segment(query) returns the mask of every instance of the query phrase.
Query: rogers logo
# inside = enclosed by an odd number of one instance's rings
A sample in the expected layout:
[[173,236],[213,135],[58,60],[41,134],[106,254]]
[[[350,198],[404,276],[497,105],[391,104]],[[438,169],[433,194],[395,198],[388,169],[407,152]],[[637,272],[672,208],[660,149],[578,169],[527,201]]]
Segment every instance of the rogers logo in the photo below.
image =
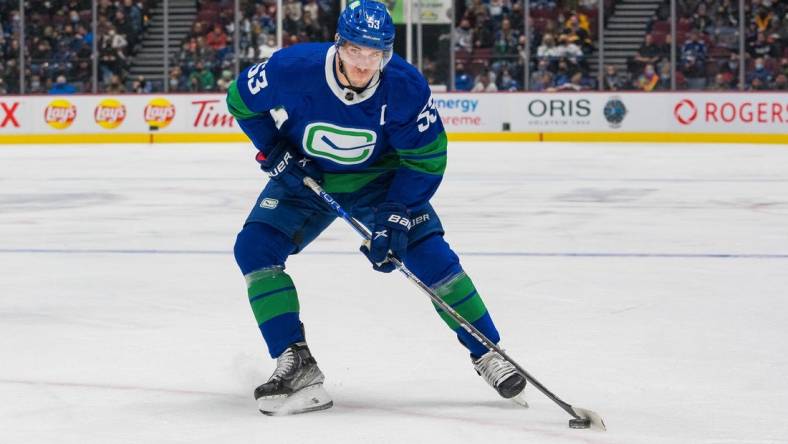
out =
[[60,130],[65,129],[72,125],[77,115],[77,108],[67,100],[61,99],[56,99],[47,106],[44,111],[44,118],[46,123],[52,127]]
[[696,105],[692,101],[688,99],[684,99],[677,103],[674,109],[674,115],[679,122],[684,125],[687,125],[691,123],[696,119],[698,115],[698,111]]
[[121,125],[125,119],[126,115],[126,107],[116,99],[106,99],[101,101],[94,111],[94,118],[97,124],[106,129],[114,129]]
[[144,110],[144,118],[150,127],[159,128],[167,127],[174,119],[176,110],[174,104],[163,98],[155,98],[148,103]]

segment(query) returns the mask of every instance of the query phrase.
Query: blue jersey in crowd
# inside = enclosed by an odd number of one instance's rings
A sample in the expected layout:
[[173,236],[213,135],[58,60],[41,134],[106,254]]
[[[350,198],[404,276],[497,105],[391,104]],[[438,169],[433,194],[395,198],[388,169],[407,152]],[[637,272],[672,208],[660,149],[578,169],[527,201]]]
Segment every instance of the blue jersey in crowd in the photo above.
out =
[[301,154],[317,163],[324,172],[324,188],[329,192],[354,192],[385,172],[397,170],[388,191],[387,200],[404,204],[411,209],[423,207],[432,196],[440,183],[446,164],[446,135],[426,81],[414,67],[395,54],[380,75],[373,77],[369,87],[361,93],[343,87],[339,82],[335,68],[336,49],[333,43],[298,44],[278,51],[268,60],[245,69],[228,91],[227,107],[264,157],[282,137],[290,142]]

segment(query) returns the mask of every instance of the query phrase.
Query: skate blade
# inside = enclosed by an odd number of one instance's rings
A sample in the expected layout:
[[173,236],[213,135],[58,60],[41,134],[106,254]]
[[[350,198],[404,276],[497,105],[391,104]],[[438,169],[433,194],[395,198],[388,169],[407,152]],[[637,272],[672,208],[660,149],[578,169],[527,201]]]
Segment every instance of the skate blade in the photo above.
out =
[[512,402],[524,408],[529,408],[529,404],[525,398],[525,390],[522,390],[519,394],[509,399],[512,401]]
[[269,416],[276,416],[298,414],[322,410],[327,409],[333,406],[333,402],[330,396],[323,387],[323,384],[316,384],[305,387],[289,396],[263,397],[257,400],[259,412]]

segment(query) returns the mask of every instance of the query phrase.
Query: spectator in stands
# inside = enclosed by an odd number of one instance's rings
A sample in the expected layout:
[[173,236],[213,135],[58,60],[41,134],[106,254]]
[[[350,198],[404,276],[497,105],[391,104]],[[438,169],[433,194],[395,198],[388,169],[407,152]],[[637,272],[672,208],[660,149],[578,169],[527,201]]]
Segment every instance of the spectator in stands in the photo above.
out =
[[303,12],[304,18],[309,17],[314,23],[319,23],[320,17],[320,8],[316,0],[308,0],[308,2],[303,5]]
[[188,91],[188,84],[185,76],[179,66],[176,66],[171,69],[169,74],[168,81],[169,90],[172,92],[181,91]]
[[53,85],[48,92],[50,94],[73,94],[77,92],[76,88],[68,83],[64,75],[59,75]]
[[586,33],[586,37],[590,35],[591,32],[590,27],[590,23],[586,14],[580,13],[574,10],[569,12],[569,17],[564,24],[565,28],[573,29],[577,32],[583,31]]
[[660,79],[655,70],[654,65],[650,64],[647,64],[644,69],[643,73],[639,77],[637,82],[639,90],[650,92],[655,90],[657,86]]
[[670,63],[661,63],[659,70],[659,79],[657,87],[658,90],[668,91],[672,89],[672,80],[671,67]]
[[470,91],[474,86],[474,82],[472,77],[465,70],[465,66],[461,63],[457,63],[455,71],[455,90],[460,91]]
[[553,88],[548,89],[549,92],[572,91],[581,91],[589,89],[588,85],[584,82],[582,73],[578,71],[574,73],[568,81],[561,84]]
[[758,32],[757,36],[755,41],[750,43],[748,50],[749,55],[754,58],[763,57],[776,57],[776,49],[773,44],[774,40],[772,39],[767,40],[767,38],[764,32]]
[[194,92],[203,92],[212,91],[214,87],[215,81],[214,75],[207,69],[202,61],[197,61],[194,71],[190,74],[188,82],[189,91]]
[[728,59],[719,63],[718,72],[723,75],[727,82],[730,88],[735,88],[739,74],[739,58],[737,53],[731,53]]
[[604,89],[610,91],[618,91],[624,89],[623,80],[619,74],[616,66],[612,65],[606,65],[605,68],[604,85]]
[[530,5],[530,9],[554,9],[556,6],[556,0],[531,0]]
[[[547,60],[538,60],[537,69],[530,74],[530,89],[536,91],[542,91],[551,86],[552,86],[552,73],[549,68],[549,64]],[[549,76],[549,80],[545,79]]]
[[472,0],[471,6],[467,9],[466,14],[470,20],[474,25],[477,25],[479,21],[485,21],[490,15],[488,5],[481,0]]
[[229,87],[233,80],[233,72],[228,69],[223,70],[220,78],[216,82],[216,90],[222,93],[226,93]]
[[629,67],[630,72],[636,72],[641,71],[648,63],[656,66],[663,56],[661,48],[655,43],[652,34],[646,34],[645,39],[643,43],[634,57]]
[[752,79],[752,81],[749,86],[749,90],[754,91],[762,91],[768,89],[768,83],[765,83],[760,77],[756,77]]
[[141,8],[137,5],[133,3],[133,0],[123,0],[123,11],[129,22],[132,30],[133,34],[137,36],[141,35],[143,31],[143,14]]
[[473,31],[474,48],[488,48],[492,47],[493,43],[492,27],[488,24],[486,16],[478,15],[476,21],[476,25]]
[[498,78],[498,87],[497,87],[499,91],[517,91],[519,88],[519,82],[512,77],[511,73],[508,68],[503,68]]
[[700,78],[705,77],[705,63],[707,52],[705,42],[700,38],[700,34],[697,30],[693,30],[690,34],[691,36],[682,47],[681,54],[682,70],[685,75],[690,78]]
[[553,75],[551,71],[546,71],[540,74],[534,74],[531,78],[531,90],[537,92],[547,91],[554,85],[553,79]]
[[772,80],[772,73],[766,68],[765,63],[763,58],[756,58],[754,64],[754,68],[749,74],[748,79],[748,83],[752,84],[756,79],[760,80],[760,85],[769,85]]
[[467,18],[463,18],[460,22],[459,26],[455,28],[455,41],[458,49],[462,49],[469,52],[473,50],[473,30],[470,22]]
[[483,71],[477,76],[475,84],[471,92],[493,92],[497,91],[497,88],[495,82],[491,80],[489,71]]
[[219,23],[215,23],[213,27],[212,31],[208,33],[205,37],[205,43],[215,51],[219,51],[223,49],[227,46],[228,39],[227,36],[222,29],[222,27]]
[[493,50],[492,69],[496,72],[498,72],[514,63],[514,60],[517,56],[520,49],[519,42],[520,38],[519,33],[512,29],[511,23],[508,19],[504,19],[501,24],[501,29],[496,34]]
[[696,10],[692,17],[692,21],[691,22],[694,29],[706,34],[710,33],[709,31],[714,25],[713,19],[707,14],[707,5],[703,2],[699,2]]
[[266,59],[271,57],[276,50],[276,40],[273,35],[269,35],[269,36],[261,38],[262,42],[258,49],[258,59]]
[[106,88],[106,92],[109,93],[117,94],[126,92],[126,89],[119,75],[114,74],[111,75],[109,83]]
[[592,54],[594,47],[593,42],[590,37],[590,29],[587,17],[583,14],[572,11],[569,19],[567,20],[566,25],[559,38],[559,42],[563,44],[575,44],[581,49],[584,54]]
[[755,16],[754,14],[753,21],[757,27],[757,31],[762,33],[768,31],[774,26],[776,18],[774,12],[765,6],[762,6],[757,9]]
[[505,11],[509,11],[507,7],[505,7],[504,0],[489,0],[488,8],[491,20],[493,21],[495,27],[497,28],[502,21],[503,20]]
[[148,94],[153,92],[153,86],[151,82],[147,80],[144,76],[141,75],[132,81],[131,88],[131,92],[139,94]]
[[712,84],[709,89],[715,91],[726,91],[730,90],[730,85],[726,78],[724,74],[719,73],[715,76],[713,84]]
[[570,67],[569,63],[564,59],[560,59],[558,62],[557,69],[554,73],[554,81],[553,79],[554,86],[558,87],[570,81],[575,71],[574,66]]
[[[522,34],[524,31],[524,22],[523,9],[522,5],[520,1],[515,1],[511,6],[510,11],[507,16],[515,30]],[[532,21],[529,17],[530,28],[533,32],[534,29]]]
[[[46,85],[41,81],[41,77],[38,75],[32,75],[30,83],[29,88],[26,92],[33,94],[38,94],[46,92]],[[10,82],[15,77],[7,77]],[[18,78],[18,73],[16,73],[16,78]]]
[[69,76],[73,81],[81,86],[82,91],[87,92],[91,91],[92,77],[92,64],[88,58],[80,58]]
[[134,48],[136,45],[140,36],[135,33],[133,25],[127,20],[123,10],[117,10],[114,17],[113,24],[118,34],[126,41],[130,48]]
[[[115,33],[114,29],[110,29],[110,31],[105,35],[99,48],[99,69],[101,73],[102,82],[106,84],[111,80],[113,75],[118,76],[125,72],[126,66],[126,57],[122,49],[121,43],[126,41],[122,37],[118,39],[114,39]],[[116,42],[115,46],[112,42]]]
[[775,77],[775,81],[772,84],[770,88],[774,90],[783,91],[788,90],[788,75],[781,73]]
[[537,52],[537,59],[540,61],[545,61],[551,64],[559,59],[561,54],[560,49],[556,46],[553,34],[545,34],[542,39],[542,44],[538,47]]

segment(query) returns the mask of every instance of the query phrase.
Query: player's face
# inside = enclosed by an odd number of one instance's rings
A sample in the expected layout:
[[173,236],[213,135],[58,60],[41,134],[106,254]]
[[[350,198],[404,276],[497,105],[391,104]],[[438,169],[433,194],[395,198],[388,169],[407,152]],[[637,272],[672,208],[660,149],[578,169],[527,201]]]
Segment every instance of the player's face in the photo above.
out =
[[371,48],[356,45],[352,43],[346,43],[339,48],[340,57],[345,67],[345,72],[350,82],[354,85],[364,85],[369,82],[374,75],[380,68],[383,57],[383,51]]

